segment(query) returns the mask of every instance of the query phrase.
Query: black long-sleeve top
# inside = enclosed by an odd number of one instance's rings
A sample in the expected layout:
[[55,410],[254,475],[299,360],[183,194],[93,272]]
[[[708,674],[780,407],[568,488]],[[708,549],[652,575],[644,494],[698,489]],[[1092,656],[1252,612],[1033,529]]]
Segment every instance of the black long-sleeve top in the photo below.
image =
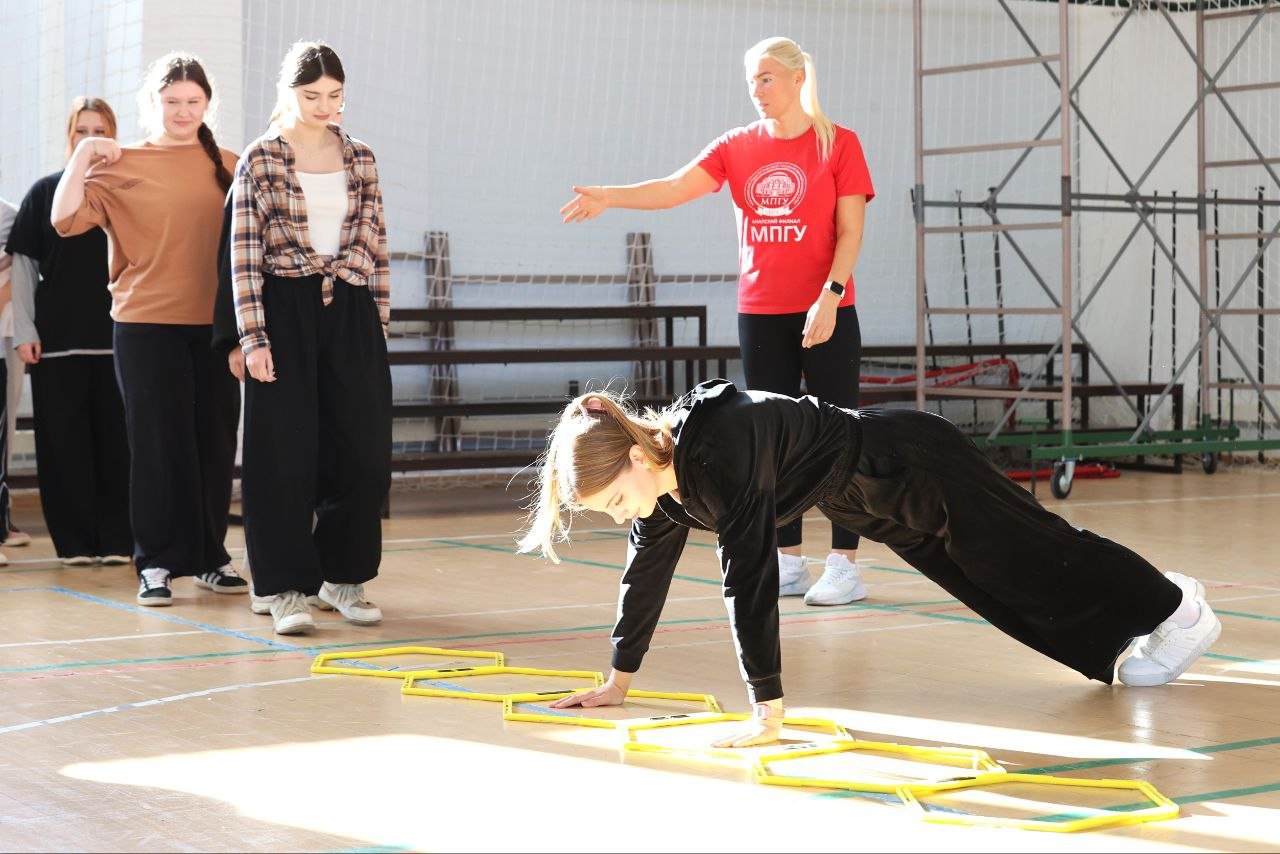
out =
[[214,350],[225,355],[240,344],[235,312],[231,260],[232,197],[229,191],[225,201],[218,252],[218,286],[215,299],[212,329],[212,346]]
[[680,501],[662,495],[653,514],[633,522],[620,592],[619,615],[613,634],[613,667],[626,673],[638,670],[656,627],[690,526],[716,532],[725,600],[743,678],[755,703],[782,697],[776,526],[793,520],[848,483],[859,456],[861,432],[856,414],[807,397],[798,399],[757,391],[740,392],[727,380],[714,380],[698,385],[676,415],[674,463]]

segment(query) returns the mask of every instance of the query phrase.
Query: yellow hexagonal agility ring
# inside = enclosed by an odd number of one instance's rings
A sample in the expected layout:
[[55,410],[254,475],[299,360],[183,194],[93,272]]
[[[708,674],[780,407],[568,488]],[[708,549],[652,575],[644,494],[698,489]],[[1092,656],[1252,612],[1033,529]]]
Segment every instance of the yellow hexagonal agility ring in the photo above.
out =
[[[1004,775],[1004,769],[982,750],[956,747],[931,747],[849,739],[843,739],[824,744],[802,745],[779,749],[756,757],[755,770],[757,782],[771,785],[833,789],[894,794],[904,785],[941,784],[981,776]],[[854,775],[847,771],[837,775],[823,776],[780,773],[778,766],[790,761],[849,754],[860,751],[864,766]]]
[[[702,726],[753,720],[754,715],[739,713],[691,713],[655,717],[639,722],[625,724],[626,740],[623,746],[625,750],[682,756],[689,758],[744,760],[752,758],[762,749],[777,750],[776,745],[765,745],[761,747],[737,748],[694,747],[658,744],[639,740],[638,733],[675,727]],[[787,716],[782,721],[784,732],[789,728],[794,729],[816,730],[820,735],[844,739],[848,738],[848,732],[837,723],[826,719]],[[810,746],[813,741],[806,739],[804,743]]]
[[407,673],[420,671],[426,668],[417,667],[412,670],[394,670],[377,668],[371,664],[365,667],[332,665],[333,661],[359,660],[400,655],[423,655],[456,658],[486,658],[493,666],[505,665],[504,653],[474,650],[462,650],[427,647],[395,647],[351,652],[335,652],[318,655],[313,661],[310,670],[311,674],[334,674],[403,679]]
[[[516,703],[532,701],[519,700],[515,701],[509,699],[504,703],[503,720],[510,721],[615,729],[627,722],[627,720],[613,720],[563,713],[557,714],[520,711],[515,710]],[[722,711],[715,697],[708,694],[635,690],[628,690],[627,699],[652,699],[691,703],[701,705],[703,711],[717,713]]]
[[[401,693],[407,695],[503,702],[509,699],[513,702],[530,702],[542,699],[553,699],[570,695],[585,687],[597,687],[603,684],[603,674],[595,671],[563,670],[500,666],[479,666],[417,671],[399,674],[403,677]],[[532,692],[485,692],[447,685],[419,686],[418,681],[433,681],[438,682],[463,678],[496,675],[512,675],[591,680],[591,685]]]
[[[1135,780],[1069,778],[1030,774],[1009,773],[982,775],[971,779],[924,786],[912,785],[899,787],[898,795],[906,804],[919,810],[923,819],[935,823],[997,827],[1065,833],[1114,827],[1171,819],[1178,815],[1178,806],[1145,781]],[[1122,804],[1101,807],[1053,804],[995,792],[994,788],[1007,785],[1049,786],[1088,789],[1130,790],[1141,794],[1151,805]],[[984,810],[1031,813],[1023,816],[991,815],[962,811],[956,808],[928,809],[921,800],[935,795],[960,791],[975,795],[969,799]],[[1055,811],[1046,813],[1046,806]]]

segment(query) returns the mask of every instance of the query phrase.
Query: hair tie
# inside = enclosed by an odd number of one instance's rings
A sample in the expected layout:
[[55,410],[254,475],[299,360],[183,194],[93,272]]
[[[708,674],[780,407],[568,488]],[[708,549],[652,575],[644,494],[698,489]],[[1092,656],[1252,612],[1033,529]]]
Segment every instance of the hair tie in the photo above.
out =
[[583,414],[589,417],[599,417],[607,415],[608,411],[602,403],[603,399],[598,395],[593,394],[584,398],[579,404],[579,408]]

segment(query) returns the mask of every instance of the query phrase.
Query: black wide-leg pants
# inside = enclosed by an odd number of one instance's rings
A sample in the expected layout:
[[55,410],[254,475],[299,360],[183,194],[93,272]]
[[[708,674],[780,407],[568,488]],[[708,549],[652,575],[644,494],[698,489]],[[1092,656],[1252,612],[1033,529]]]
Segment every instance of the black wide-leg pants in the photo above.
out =
[[242,489],[246,539],[255,595],[268,596],[292,590],[313,595],[323,582],[361,584],[376,577],[381,557],[381,507],[390,486],[391,422],[391,383],[386,343],[375,303],[369,289],[334,280],[334,300],[326,307],[321,300],[321,277],[284,278],[267,275],[262,292],[276,380],[265,384],[247,376],[242,467]]
[[47,356],[28,368],[31,380],[37,475],[42,512],[57,555],[61,558],[115,555],[128,556],[134,553],[134,538],[129,522],[129,473],[130,459],[124,409],[111,355]]
[[968,438],[941,416],[909,410],[862,410],[856,414],[861,428],[861,450],[855,474],[843,492],[828,497],[818,507],[832,520],[886,546],[1003,632],[1092,679],[1111,683],[1116,659],[1132,638],[1148,634],[1176,610],[1183,592],[1143,558],[1122,545],[1072,525],[1044,508],[1025,490],[999,471]]
[[224,543],[228,525],[239,412],[239,387],[223,359],[210,346],[212,326],[116,322],[113,343],[117,378],[124,402],[130,455],[129,508],[137,570],[163,567],[174,577],[200,574],[231,562]]

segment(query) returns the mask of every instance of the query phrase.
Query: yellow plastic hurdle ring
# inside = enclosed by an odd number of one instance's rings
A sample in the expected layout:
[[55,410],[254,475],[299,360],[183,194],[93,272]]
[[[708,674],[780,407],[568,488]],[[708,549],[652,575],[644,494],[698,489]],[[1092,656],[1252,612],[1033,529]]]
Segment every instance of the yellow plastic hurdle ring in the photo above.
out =
[[755,760],[755,774],[758,782],[770,785],[831,789],[896,794],[904,784],[897,782],[891,783],[862,779],[816,778],[779,774],[769,768],[772,763],[823,755],[831,755],[855,751],[875,751],[899,754],[933,764],[944,764],[957,761],[967,763],[969,768],[955,764],[953,775],[945,779],[911,786],[949,783],[958,778],[970,779],[979,776],[993,777],[1003,775],[1005,770],[984,751],[977,749],[953,747],[931,747],[849,739],[814,745],[799,745],[759,756]]
[[394,670],[333,666],[327,662],[338,660],[358,659],[410,654],[436,655],[467,658],[482,658],[489,659],[495,667],[505,664],[504,653],[474,650],[461,650],[426,647],[395,647],[353,652],[342,652],[326,653],[316,656],[309,671],[313,674],[335,674],[403,679],[407,673],[416,671]]
[[[983,826],[1065,833],[1114,827],[1172,819],[1179,815],[1179,806],[1145,781],[1135,780],[1072,778],[1019,773],[980,775],[971,779],[928,785],[909,785],[899,787],[897,793],[904,803],[917,809],[923,819],[932,823]],[[947,791],[986,787],[1005,783],[1018,783],[1091,788],[1130,789],[1139,792],[1152,802],[1152,807],[1129,811],[1101,810],[1099,814],[1063,821],[1052,821],[1044,819],[1022,819],[928,811],[918,798]]]
[[[728,722],[740,722],[754,719],[753,715],[742,713],[693,713],[661,716],[625,726],[627,738],[623,745],[625,750],[631,751],[684,756],[695,758],[724,759],[742,760],[745,755],[742,748],[716,748],[672,747],[641,742],[636,739],[636,732],[679,726],[700,725]],[[782,726],[817,728],[837,738],[848,739],[849,733],[839,724],[827,719],[798,717],[783,717]]]
[[414,684],[417,680],[447,678],[451,679],[477,676],[507,674],[589,679],[594,687],[600,686],[604,680],[601,672],[500,666],[480,666],[404,672],[401,693],[405,695],[478,700],[504,703],[509,698],[514,702],[528,702],[569,696],[581,688],[533,692],[494,693],[470,691],[463,689],[419,687]]
[[[529,701],[507,699],[504,703],[503,717],[504,721],[512,721],[616,729],[626,721],[620,720],[608,720],[570,715],[557,715],[529,712],[518,712],[514,710],[515,703]],[[722,711],[715,696],[708,694],[635,690],[630,690],[626,695],[628,699],[661,699],[702,703],[708,712],[718,713]]]

